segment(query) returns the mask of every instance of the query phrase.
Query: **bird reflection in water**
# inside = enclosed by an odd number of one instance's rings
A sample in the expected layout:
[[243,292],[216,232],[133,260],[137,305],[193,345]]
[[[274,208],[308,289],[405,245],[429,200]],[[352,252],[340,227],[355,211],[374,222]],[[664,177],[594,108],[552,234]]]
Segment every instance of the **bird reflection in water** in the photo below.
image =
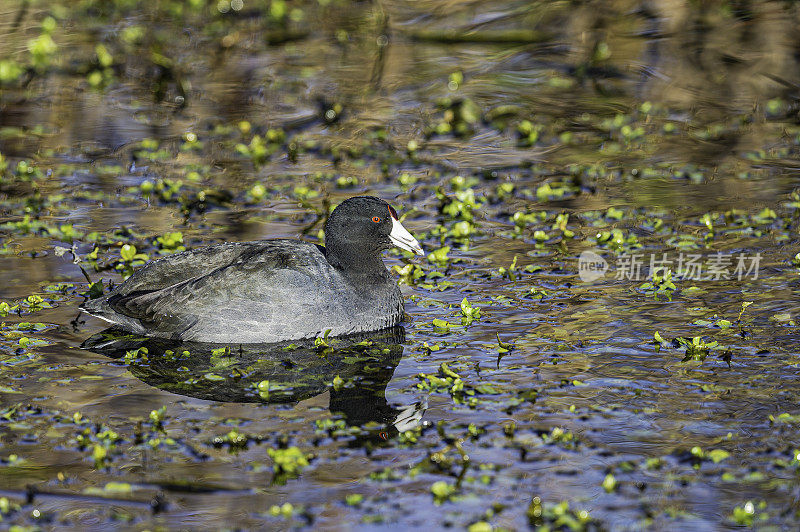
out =
[[[425,402],[397,408],[386,401],[385,391],[403,354],[404,328],[398,326],[379,331],[340,337],[268,344],[227,345],[174,341],[137,335],[112,327],[88,338],[80,347],[116,359],[124,359],[133,375],[146,384],[175,394],[207,400],[234,402],[293,404],[330,391],[329,408],[332,414],[341,414],[348,426],[373,427],[353,442],[360,444],[366,439],[375,443],[387,441],[393,436],[418,426],[427,407]],[[257,386],[267,380],[269,385]]]

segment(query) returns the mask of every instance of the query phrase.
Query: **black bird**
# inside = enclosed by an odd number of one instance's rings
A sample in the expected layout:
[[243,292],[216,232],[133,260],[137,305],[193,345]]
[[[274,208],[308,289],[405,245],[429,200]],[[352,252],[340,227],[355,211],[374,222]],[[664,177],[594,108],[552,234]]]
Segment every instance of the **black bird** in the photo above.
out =
[[325,246],[289,239],[276,239],[250,242],[218,244],[170,255],[148,263],[107,296],[85,302],[82,310],[137,334],[183,341],[230,343],[266,343],[323,336],[328,331],[331,336],[378,330],[396,325],[403,318],[403,301],[397,284],[390,276],[381,258],[381,252],[394,246],[422,255],[421,245],[400,223],[396,212],[388,203],[376,197],[360,196],[347,199],[334,209],[325,225]]

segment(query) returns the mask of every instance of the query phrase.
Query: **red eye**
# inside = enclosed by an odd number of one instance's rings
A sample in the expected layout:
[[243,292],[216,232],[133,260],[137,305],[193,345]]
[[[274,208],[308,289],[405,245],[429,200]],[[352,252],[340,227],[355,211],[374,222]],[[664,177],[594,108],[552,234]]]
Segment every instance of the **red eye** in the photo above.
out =
[[379,433],[379,436],[384,440],[388,440],[388,433],[383,431]]
[[372,221],[375,223],[379,223],[381,222],[381,218],[377,216],[376,216],[372,218]]

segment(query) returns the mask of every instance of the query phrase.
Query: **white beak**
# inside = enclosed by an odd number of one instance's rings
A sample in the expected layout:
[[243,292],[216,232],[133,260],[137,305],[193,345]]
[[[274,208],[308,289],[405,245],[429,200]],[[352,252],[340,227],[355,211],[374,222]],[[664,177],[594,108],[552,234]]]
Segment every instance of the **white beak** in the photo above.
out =
[[411,430],[419,426],[424,415],[428,407],[428,400],[426,398],[421,401],[413,405],[410,405],[401,411],[397,416],[392,424],[394,425],[398,432],[402,433],[408,430]]
[[389,237],[392,243],[399,248],[412,252],[418,255],[425,255],[419,243],[402,225],[399,221],[392,217],[392,221],[393,225]]

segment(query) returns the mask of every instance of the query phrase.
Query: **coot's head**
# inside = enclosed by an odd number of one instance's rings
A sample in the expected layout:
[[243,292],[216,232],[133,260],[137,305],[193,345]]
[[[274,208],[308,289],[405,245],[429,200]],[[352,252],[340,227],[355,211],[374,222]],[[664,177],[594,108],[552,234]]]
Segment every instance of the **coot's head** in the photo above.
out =
[[337,253],[377,253],[395,246],[420,255],[424,254],[419,243],[402,225],[394,208],[382,199],[370,196],[360,196],[347,199],[335,208],[325,225],[326,247]]

